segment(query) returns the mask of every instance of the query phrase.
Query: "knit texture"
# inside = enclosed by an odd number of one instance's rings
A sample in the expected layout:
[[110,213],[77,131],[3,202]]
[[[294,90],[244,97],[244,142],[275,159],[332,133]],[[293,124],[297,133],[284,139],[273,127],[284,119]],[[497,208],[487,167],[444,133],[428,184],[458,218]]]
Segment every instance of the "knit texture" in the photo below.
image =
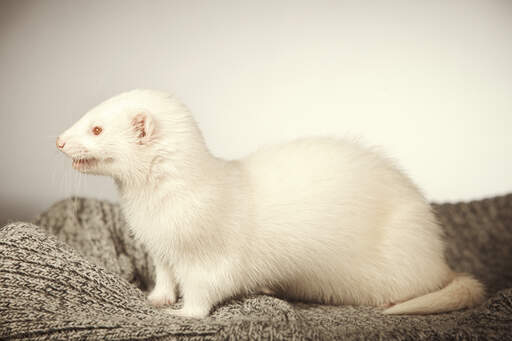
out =
[[133,239],[117,204],[91,199],[76,198],[58,202],[33,223],[13,223],[0,228],[0,339],[88,339],[237,340],[360,340],[364,339],[389,340],[507,340],[512,338],[512,195],[466,203],[432,205],[443,226],[448,244],[445,257],[455,270],[472,273],[487,285],[489,296],[484,304],[474,309],[426,316],[385,316],[379,309],[369,307],[335,306],[290,302],[270,296],[258,295],[233,299],[215,308],[211,315],[204,319],[190,319],[171,316],[165,308],[155,309],[144,300],[148,290],[153,287],[154,266],[141,244]]

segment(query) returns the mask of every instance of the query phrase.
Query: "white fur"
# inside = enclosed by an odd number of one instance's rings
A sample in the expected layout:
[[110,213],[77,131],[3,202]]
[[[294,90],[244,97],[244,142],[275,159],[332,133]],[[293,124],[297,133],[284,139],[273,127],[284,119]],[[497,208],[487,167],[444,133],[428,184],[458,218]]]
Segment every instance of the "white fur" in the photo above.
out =
[[[431,313],[469,307],[480,303],[484,296],[483,285],[466,275],[456,275],[445,263],[440,228],[422,194],[390,161],[375,151],[345,140],[329,138],[308,138],[262,149],[241,160],[228,161],[213,157],[206,147],[200,132],[188,111],[171,96],[151,90],[135,90],[114,97],[94,108],[59,138],[66,143],[63,151],[72,157],[96,157],[98,162],[81,171],[112,176],[118,184],[123,212],[135,235],[147,246],[156,263],[156,286],[148,298],[154,306],[176,302],[178,285],[184,300],[184,307],[174,314],[201,318],[208,315],[213,306],[235,295],[264,292],[296,300],[326,303],[383,306],[403,302],[388,309],[384,313]],[[140,137],[132,124],[137,114],[145,116],[145,136]],[[95,137],[90,131],[95,124],[103,127],[103,133]]]

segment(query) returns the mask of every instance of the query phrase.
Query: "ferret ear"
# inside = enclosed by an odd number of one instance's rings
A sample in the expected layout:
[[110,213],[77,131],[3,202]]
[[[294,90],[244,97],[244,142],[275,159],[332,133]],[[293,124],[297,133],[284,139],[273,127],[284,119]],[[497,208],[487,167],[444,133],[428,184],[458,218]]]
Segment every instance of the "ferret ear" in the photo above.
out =
[[132,121],[132,125],[134,129],[136,136],[138,144],[148,144],[152,139],[154,132],[154,124],[152,119],[150,115],[144,112],[136,114]]

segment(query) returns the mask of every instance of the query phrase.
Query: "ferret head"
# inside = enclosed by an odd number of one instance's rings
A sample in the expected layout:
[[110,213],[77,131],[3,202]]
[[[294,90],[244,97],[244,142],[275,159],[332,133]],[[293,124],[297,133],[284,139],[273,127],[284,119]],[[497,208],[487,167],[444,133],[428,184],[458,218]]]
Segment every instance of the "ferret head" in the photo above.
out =
[[134,90],[116,96],[102,103],[88,112],[77,122],[58,137],[56,142],[57,148],[71,158],[73,168],[83,173],[113,176],[117,179],[127,179],[135,177],[147,177],[153,166],[160,160],[177,153],[179,149],[187,149],[194,145],[193,141],[201,140],[199,132],[187,110],[178,102],[165,93],[151,90]]

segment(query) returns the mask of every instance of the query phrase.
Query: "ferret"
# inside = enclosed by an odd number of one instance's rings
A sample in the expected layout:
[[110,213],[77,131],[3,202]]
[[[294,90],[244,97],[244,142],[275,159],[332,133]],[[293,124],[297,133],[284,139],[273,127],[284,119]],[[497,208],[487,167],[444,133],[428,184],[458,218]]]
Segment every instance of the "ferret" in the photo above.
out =
[[214,307],[233,297],[254,294],[269,294],[289,300],[337,305],[360,305],[381,307],[384,314],[430,314],[472,307],[484,301],[484,286],[468,274],[456,273],[445,262],[441,227],[436,220],[427,201],[414,184],[389,160],[374,149],[349,140],[334,138],[304,138],[288,143],[265,147],[239,160],[225,160],[212,155],[188,109],[172,96],[160,91],[136,89],[116,96],[96,106],[57,139],[57,147],[72,159],[72,166],[82,173],[112,176],[119,190],[122,211],[129,226],[147,248],[155,264],[155,286],[147,298],[153,306],[173,305],[178,299],[178,288],[183,300],[183,309],[168,309],[174,315],[197,318],[207,317]]

